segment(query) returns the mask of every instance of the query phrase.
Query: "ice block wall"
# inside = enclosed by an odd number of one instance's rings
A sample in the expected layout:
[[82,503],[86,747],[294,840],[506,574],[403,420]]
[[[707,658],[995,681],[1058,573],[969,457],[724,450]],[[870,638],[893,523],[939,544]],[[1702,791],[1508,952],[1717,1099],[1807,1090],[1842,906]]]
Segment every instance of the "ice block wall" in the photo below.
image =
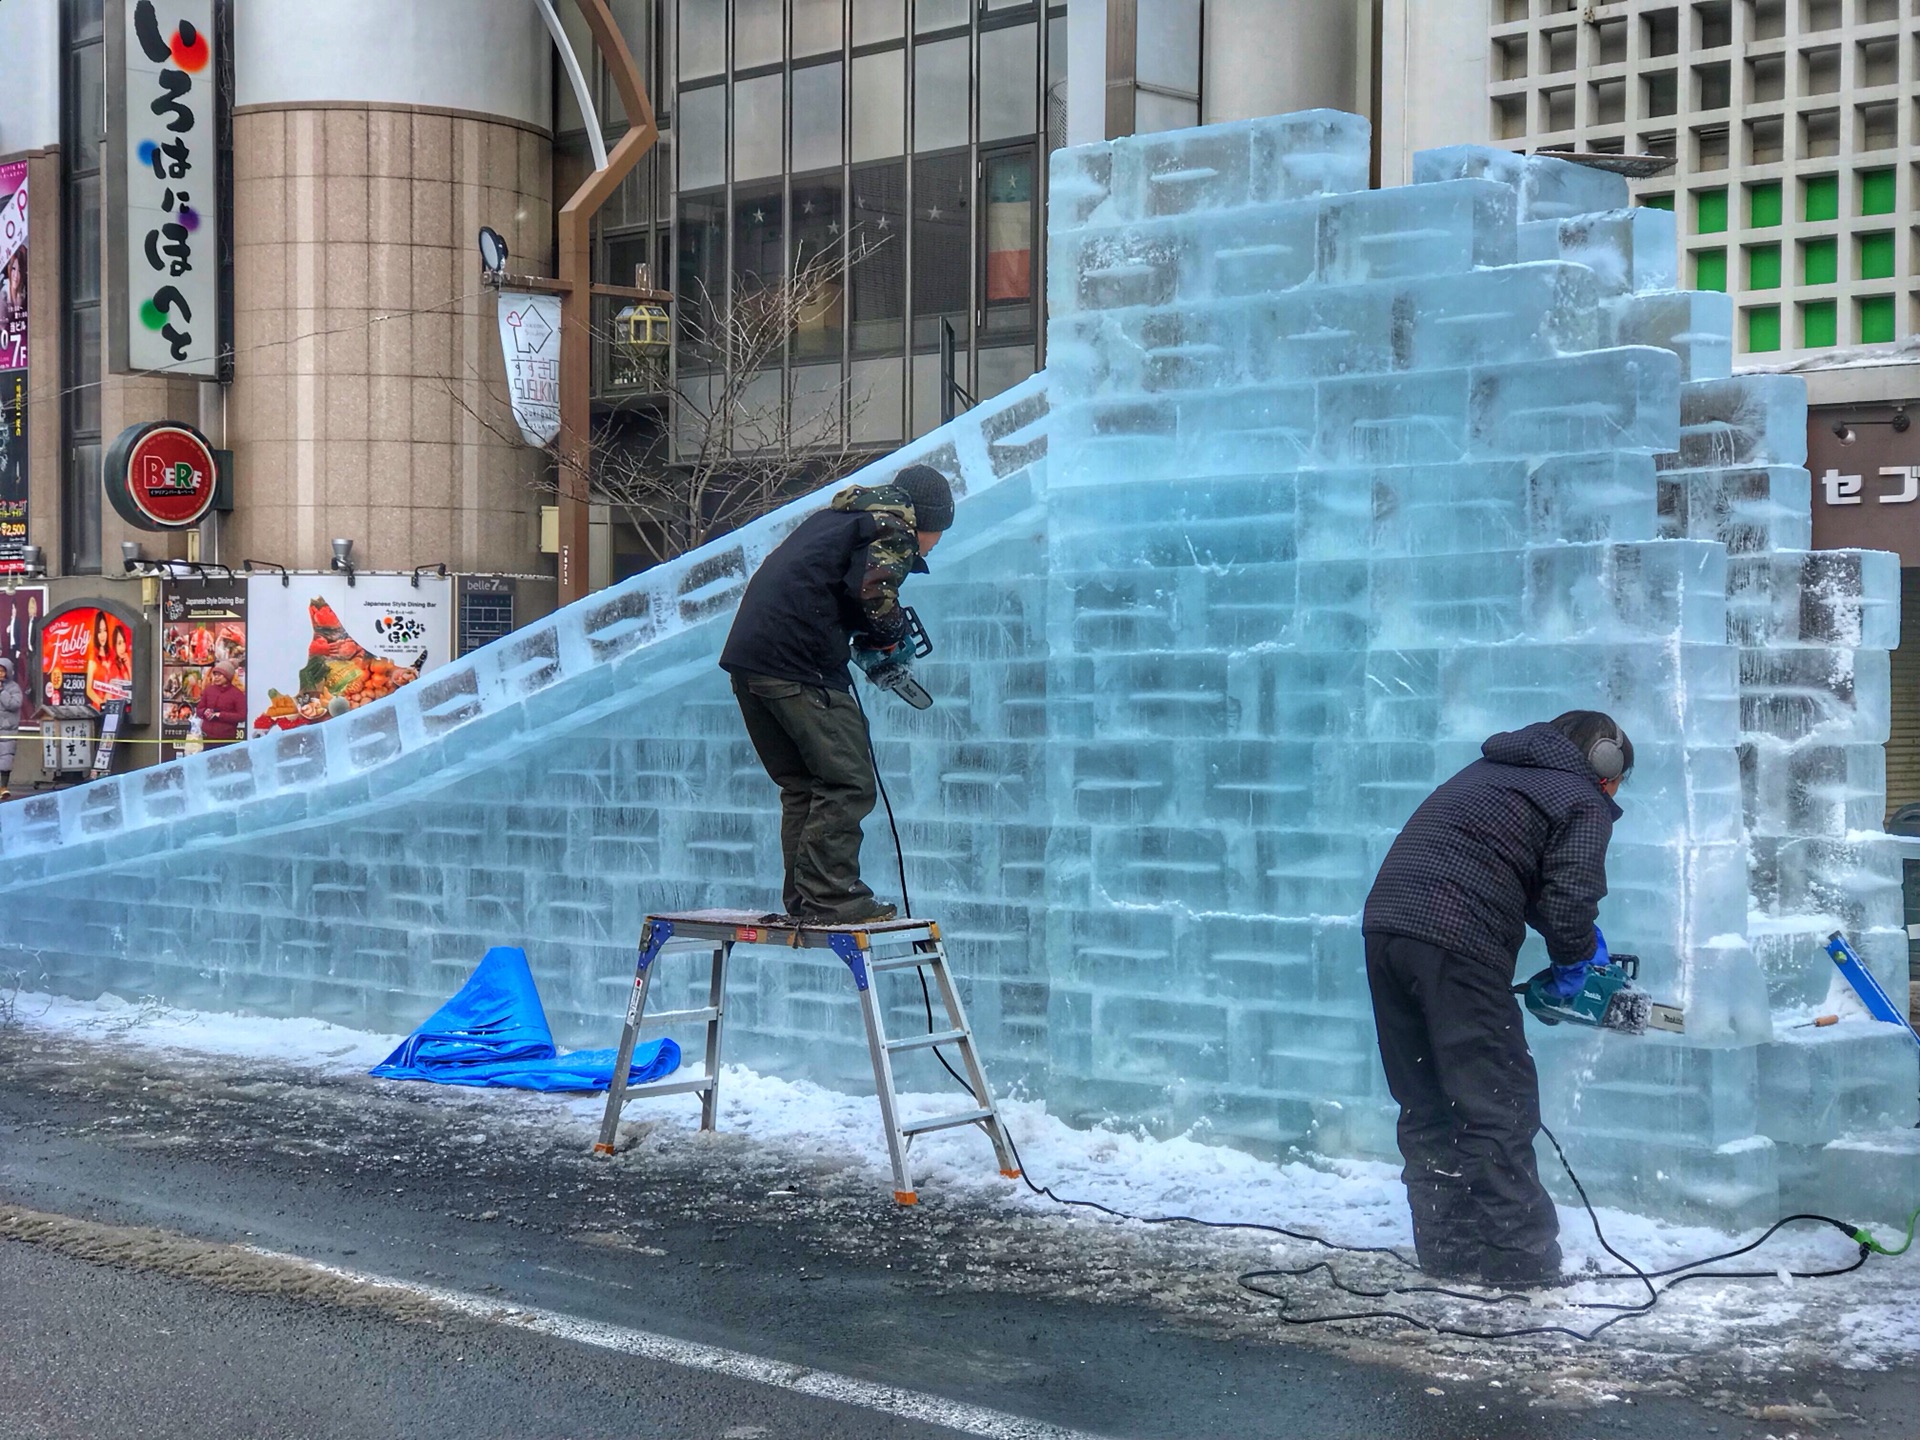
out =
[[[1598,1197],[1662,1213],[1747,1223],[1807,1204],[1892,1214],[1920,1184],[1911,1041],[1866,1022],[1793,1030],[1827,999],[1826,932],[1843,926],[1889,982],[1905,970],[1897,844],[1878,832],[1899,574],[1891,555],[1810,551],[1804,391],[1792,377],[1732,377],[1727,297],[1676,291],[1672,217],[1630,206],[1623,181],[1559,161],[1467,148],[1422,155],[1411,187],[1369,192],[1364,121],[1319,111],[1056,152],[1049,209],[1049,371],[857,477],[926,458],[964,491],[955,528],[909,591],[940,647],[919,670],[938,703],[923,714],[866,691],[917,912],[942,918],[991,1071],[1076,1119],[1187,1129],[1270,1153],[1391,1154],[1391,1113],[1374,1050],[1357,917],[1375,866],[1405,815],[1492,732],[1588,705],[1615,713],[1637,744],[1601,922],[1658,997],[1687,1007],[1688,1035],[1639,1039],[1532,1027],[1548,1114]],[[526,943],[564,1041],[610,1043],[645,911],[708,904],[772,907],[779,882],[776,806],[714,661],[745,575],[815,498],[527,629],[339,722],[0,809],[0,959],[77,993],[112,988],[404,1030],[432,1009],[490,943]],[[736,1058],[862,1090],[871,1079],[845,972],[789,952],[740,952],[729,1032]],[[875,813],[864,864],[883,894],[896,890],[888,825]],[[918,990],[900,990],[896,1028],[919,1023]]]

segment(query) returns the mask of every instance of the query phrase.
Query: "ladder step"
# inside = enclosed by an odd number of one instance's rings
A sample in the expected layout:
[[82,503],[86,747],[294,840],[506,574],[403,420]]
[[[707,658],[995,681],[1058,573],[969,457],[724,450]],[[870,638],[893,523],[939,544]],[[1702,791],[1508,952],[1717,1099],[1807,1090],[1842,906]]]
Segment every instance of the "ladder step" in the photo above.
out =
[[630,1085],[625,1092],[625,1098],[629,1101],[637,1097],[667,1095],[698,1092],[703,1093],[713,1088],[714,1081],[708,1076],[695,1079],[671,1081],[661,1081]]
[[868,962],[868,970],[876,972],[908,968],[915,968],[944,963],[945,955],[934,953],[918,953],[907,956],[872,960]]
[[948,1031],[932,1033],[886,1042],[884,1047],[889,1053],[930,1047],[969,1039],[968,1033],[964,1030],[956,1029]]
[[717,1007],[708,1006],[699,1008],[670,1011],[650,1012],[642,1015],[640,1024],[665,1024],[699,1022],[710,1022],[719,1018],[720,1012]]
[[899,1127],[901,1135],[906,1136],[976,1123],[995,1116],[991,1109],[975,1109],[908,1123]]

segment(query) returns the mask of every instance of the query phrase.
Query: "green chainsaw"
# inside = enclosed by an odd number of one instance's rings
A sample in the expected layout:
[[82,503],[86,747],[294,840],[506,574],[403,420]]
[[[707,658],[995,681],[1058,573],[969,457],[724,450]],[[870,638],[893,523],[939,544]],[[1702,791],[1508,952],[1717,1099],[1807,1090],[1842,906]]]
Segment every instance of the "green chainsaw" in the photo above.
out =
[[1514,994],[1521,995],[1528,1011],[1544,1025],[1566,1023],[1639,1035],[1651,1029],[1684,1034],[1684,1013],[1679,1007],[1659,1003],[1637,985],[1640,958],[1630,954],[1611,955],[1609,963],[1589,968],[1580,991],[1567,998],[1556,997],[1546,988],[1551,972],[1542,971],[1527,982],[1513,987]]

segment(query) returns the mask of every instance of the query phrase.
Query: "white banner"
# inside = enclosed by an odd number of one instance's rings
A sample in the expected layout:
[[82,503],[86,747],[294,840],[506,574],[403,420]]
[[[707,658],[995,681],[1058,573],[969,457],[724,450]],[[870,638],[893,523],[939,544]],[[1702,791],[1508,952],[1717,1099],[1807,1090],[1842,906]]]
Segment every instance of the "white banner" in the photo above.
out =
[[314,723],[376,701],[451,660],[454,606],[453,579],[422,576],[416,589],[409,576],[359,575],[351,586],[344,575],[294,575],[286,586],[278,574],[250,577],[247,590],[248,708],[251,734]]
[[124,275],[116,278],[120,301],[125,307],[126,365],[131,370],[214,377],[218,362],[220,282],[216,59],[213,0],[124,0],[123,73],[106,80],[124,96],[124,149],[108,162],[124,167]]
[[560,427],[559,349],[562,310],[559,296],[502,291],[499,296],[499,327],[506,374],[515,422],[529,446],[546,446],[557,437]]

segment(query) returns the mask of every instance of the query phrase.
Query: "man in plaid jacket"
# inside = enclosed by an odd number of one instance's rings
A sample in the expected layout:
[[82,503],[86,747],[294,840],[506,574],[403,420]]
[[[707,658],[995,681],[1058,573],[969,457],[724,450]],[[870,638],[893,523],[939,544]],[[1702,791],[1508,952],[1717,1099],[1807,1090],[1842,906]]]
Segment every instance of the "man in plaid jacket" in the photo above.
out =
[[1608,959],[1595,919],[1606,889],[1605,856],[1619,809],[1612,798],[1632,762],[1632,744],[1611,718],[1597,711],[1576,711],[1487,739],[1479,759],[1439,787],[1413,814],[1389,851],[1365,905],[1363,929],[1379,1046],[1390,1090],[1401,1109],[1398,1133],[1420,1267],[1433,1276],[1520,1287],[1556,1283],[1561,1272],[1557,1214],[1538,1177],[1533,1145],[1540,1123],[1537,1077],[1512,986],[1518,952],[1529,926],[1541,933],[1552,961],[1551,984],[1562,995],[1578,994],[1589,968]]

